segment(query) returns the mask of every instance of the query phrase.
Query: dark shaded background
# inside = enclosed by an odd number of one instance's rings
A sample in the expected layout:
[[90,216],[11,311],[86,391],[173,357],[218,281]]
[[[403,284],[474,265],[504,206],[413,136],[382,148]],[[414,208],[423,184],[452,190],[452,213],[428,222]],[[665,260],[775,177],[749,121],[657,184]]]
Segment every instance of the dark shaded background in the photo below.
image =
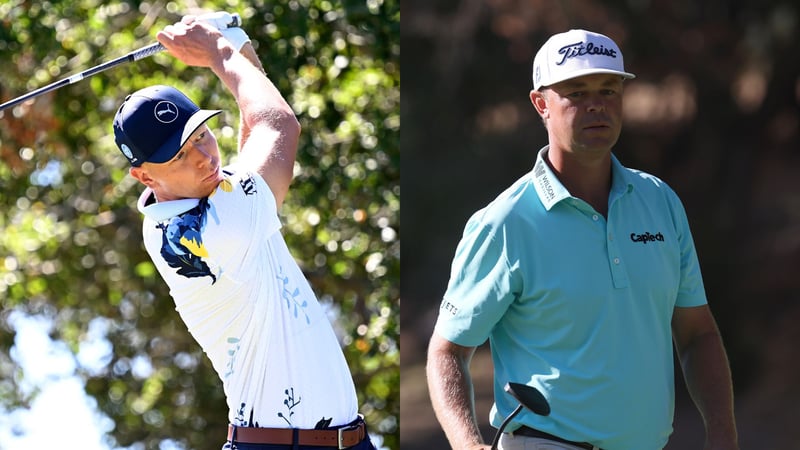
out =
[[[586,28],[612,36],[624,52],[626,68],[638,76],[625,84],[625,127],[614,152],[624,165],[656,174],[672,186],[684,202],[695,239],[709,298],[728,350],[734,379],[741,447],[756,449],[800,448],[800,429],[794,425],[800,414],[799,364],[794,344],[798,341],[800,313],[800,188],[796,179],[800,163],[799,141],[800,55],[797,2],[769,0],[713,1],[656,0],[598,1],[491,0],[437,1],[405,0],[402,4],[403,87],[401,101],[404,229],[401,294],[405,298],[401,311],[401,449],[447,448],[431,411],[424,376],[425,349],[448,278],[450,261],[467,218],[532,167],[536,151],[546,143],[546,134],[528,98],[532,60],[537,49],[551,34],[573,28]],[[675,430],[668,449],[702,449],[703,427],[678,375]],[[487,440],[492,430],[486,426],[491,399],[489,362],[482,348],[472,366],[478,380],[477,407]]]

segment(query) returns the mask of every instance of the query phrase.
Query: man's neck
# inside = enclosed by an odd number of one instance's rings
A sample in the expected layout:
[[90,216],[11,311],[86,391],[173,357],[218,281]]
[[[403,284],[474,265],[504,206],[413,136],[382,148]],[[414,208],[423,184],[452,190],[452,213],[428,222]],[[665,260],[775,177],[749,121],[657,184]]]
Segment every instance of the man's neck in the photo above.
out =
[[606,216],[608,207],[608,199],[611,186],[611,152],[596,155],[577,157],[575,153],[556,150],[551,149],[546,153],[546,161],[562,183],[573,197],[582,199],[604,216]]

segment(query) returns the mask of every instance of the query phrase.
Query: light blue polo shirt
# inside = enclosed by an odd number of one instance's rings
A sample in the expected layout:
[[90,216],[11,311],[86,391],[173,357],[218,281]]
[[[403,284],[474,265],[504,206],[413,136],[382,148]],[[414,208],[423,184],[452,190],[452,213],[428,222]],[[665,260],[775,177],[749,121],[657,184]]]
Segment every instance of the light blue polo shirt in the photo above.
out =
[[435,332],[462,346],[479,346],[489,339],[493,355],[495,403],[489,418],[496,428],[518,403],[502,389],[508,380],[537,386],[550,402],[552,413],[546,418],[524,411],[508,426],[507,432],[525,425],[571,440],[588,442],[608,450],[648,450],[664,448],[673,429],[674,389],[671,320],[674,308],[707,304],[697,256],[683,206],[674,191],[655,176],[623,167],[612,154],[612,182],[607,220],[582,200],[571,196],[542,158],[548,147],[541,149],[533,169],[469,219],[453,261],[450,281],[441,306]]

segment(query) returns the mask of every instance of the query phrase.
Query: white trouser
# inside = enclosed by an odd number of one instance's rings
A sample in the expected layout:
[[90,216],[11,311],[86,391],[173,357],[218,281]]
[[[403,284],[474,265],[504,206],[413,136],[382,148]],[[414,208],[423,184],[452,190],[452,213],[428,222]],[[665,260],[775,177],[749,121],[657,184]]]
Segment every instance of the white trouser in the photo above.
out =
[[580,447],[553,441],[542,438],[531,437],[519,435],[515,435],[508,433],[503,433],[498,444],[498,450],[584,450]]

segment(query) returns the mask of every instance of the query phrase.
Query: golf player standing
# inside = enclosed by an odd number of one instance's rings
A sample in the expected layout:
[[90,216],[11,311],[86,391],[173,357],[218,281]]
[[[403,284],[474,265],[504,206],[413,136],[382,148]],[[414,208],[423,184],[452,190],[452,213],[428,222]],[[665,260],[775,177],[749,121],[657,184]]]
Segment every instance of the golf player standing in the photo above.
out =
[[278,211],[290,186],[300,127],[292,110],[265,74],[247,35],[239,28],[217,31],[216,21],[226,22],[224,12],[198,17],[189,16],[158,33],[157,38],[173,56],[190,66],[210,68],[234,96],[241,111],[238,163],[222,168],[216,139],[205,122],[221,111],[201,109],[175,88],[154,85],[129,95],[117,111],[113,125],[117,145],[131,164],[130,174],[146,186],[137,204],[144,217],[143,229],[145,247],[169,288],[178,312],[211,361],[221,380],[228,404],[230,424],[224,448],[244,450],[317,449],[327,448],[373,450],[358,408],[353,380],[329,320],[282,239]]
[[494,367],[494,404],[489,417],[496,428],[518,403],[501,389],[510,380],[539,388],[551,405],[551,415],[544,417],[525,411],[509,424],[498,445],[502,449],[572,449],[651,450],[664,448],[672,431],[674,406],[673,341],[678,354],[689,391],[704,420],[706,432],[705,450],[738,450],[729,365],[719,333],[707,303],[698,261],[684,208],[673,190],[654,176],[622,166],[611,152],[621,132],[623,80],[635,77],[624,70],[622,53],[614,41],[603,35],[575,29],[551,37],[535,55],[530,100],[544,123],[550,143],[539,151],[533,169],[469,219],[454,258],[450,279],[429,346],[427,369],[429,389],[435,412],[454,450],[486,449],[477,426],[469,364],[476,347],[489,339]]

